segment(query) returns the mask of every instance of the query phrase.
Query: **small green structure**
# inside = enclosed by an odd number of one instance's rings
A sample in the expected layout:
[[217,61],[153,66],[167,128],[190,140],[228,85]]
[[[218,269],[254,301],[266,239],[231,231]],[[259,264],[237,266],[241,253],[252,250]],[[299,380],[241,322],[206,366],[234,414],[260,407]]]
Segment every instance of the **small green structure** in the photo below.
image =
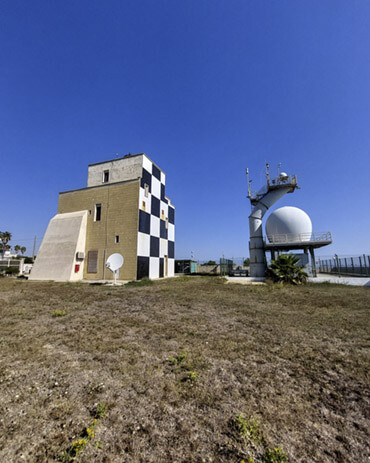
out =
[[233,270],[233,260],[224,258],[220,258],[220,274],[221,276],[225,276],[230,275]]
[[175,273],[192,274],[196,274],[198,271],[198,265],[196,261],[190,260],[175,260]]

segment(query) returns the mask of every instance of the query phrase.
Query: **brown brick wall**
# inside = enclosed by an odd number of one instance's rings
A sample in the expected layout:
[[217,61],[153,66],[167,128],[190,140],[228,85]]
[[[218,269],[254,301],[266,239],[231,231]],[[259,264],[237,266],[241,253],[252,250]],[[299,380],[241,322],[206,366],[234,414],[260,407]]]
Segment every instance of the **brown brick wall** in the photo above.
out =
[[[135,280],[137,267],[137,247],[139,192],[139,180],[128,183],[102,186],[103,187],[90,188],[63,193],[59,195],[58,213],[63,213],[84,210],[92,211],[87,220],[87,230],[84,273],[84,278],[90,280],[113,279],[113,273],[105,267],[105,261],[112,253],[121,253],[124,257],[124,264],[120,271],[120,280]],[[98,250],[98,273],[87,273],[87,255],[90,250]],[[102,204],[101,222],[94,222],[94,212],[96,203]],[[115,235],[119,235],[119,243],[115,244]]]

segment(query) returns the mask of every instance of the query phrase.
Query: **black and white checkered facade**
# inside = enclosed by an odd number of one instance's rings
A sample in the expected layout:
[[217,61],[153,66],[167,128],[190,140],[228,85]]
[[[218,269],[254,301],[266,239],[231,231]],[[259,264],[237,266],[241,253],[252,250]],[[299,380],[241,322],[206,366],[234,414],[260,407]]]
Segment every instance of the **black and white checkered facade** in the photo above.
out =
[[144,277],[155,278],[174,276],[175,250],[175,210],[169,199],[165,195],[165,174],[159,169],[145,156],[143,156],[143,165],[139,198],[139,221],[137,259],[137,278],[140,279]]

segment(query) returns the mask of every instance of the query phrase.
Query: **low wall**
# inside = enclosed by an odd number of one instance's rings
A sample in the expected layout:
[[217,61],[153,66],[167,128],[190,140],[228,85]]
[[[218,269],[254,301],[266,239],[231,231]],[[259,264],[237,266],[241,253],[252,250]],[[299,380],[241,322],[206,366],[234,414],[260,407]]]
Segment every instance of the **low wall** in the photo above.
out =
[[197,273],[204,274],[220,274],[220,265],[199,265],[198,263],[197,269]]

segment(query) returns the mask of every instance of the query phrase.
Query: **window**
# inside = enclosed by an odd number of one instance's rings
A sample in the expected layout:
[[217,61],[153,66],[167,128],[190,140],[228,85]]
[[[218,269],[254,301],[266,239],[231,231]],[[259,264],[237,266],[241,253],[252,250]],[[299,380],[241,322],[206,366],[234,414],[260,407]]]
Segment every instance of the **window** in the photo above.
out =
[[168,225],[169,221],[168,223],[168,218],[166,218],[165,224],[165,228],[168,229]]
[[148,184],[144,184],[144,188],[145,192],[144,193],[145,197],[148,197],[149,193],[149,186]]
[[165,219],[164,210],[162,210],[161,213],[161,217],[164,221]]
[[109,182],[109,170],[105,170],[103,173],[103,183],[105,183]]
[[118,244],[119,242],[119,235],[116,235],[115,238],[115,243]]
[[90,251],[88,251],[87,268],[87,272],[90,273],[97,273],[98,259],[98,251],[94,250]]
[[145,201],[142,201],[142,210],[145,211],[146,211],[146,205]]
[[95,207],[95,212],[94,221],[101,221],[101,208],[102,208],[101,204],[96,204]]

